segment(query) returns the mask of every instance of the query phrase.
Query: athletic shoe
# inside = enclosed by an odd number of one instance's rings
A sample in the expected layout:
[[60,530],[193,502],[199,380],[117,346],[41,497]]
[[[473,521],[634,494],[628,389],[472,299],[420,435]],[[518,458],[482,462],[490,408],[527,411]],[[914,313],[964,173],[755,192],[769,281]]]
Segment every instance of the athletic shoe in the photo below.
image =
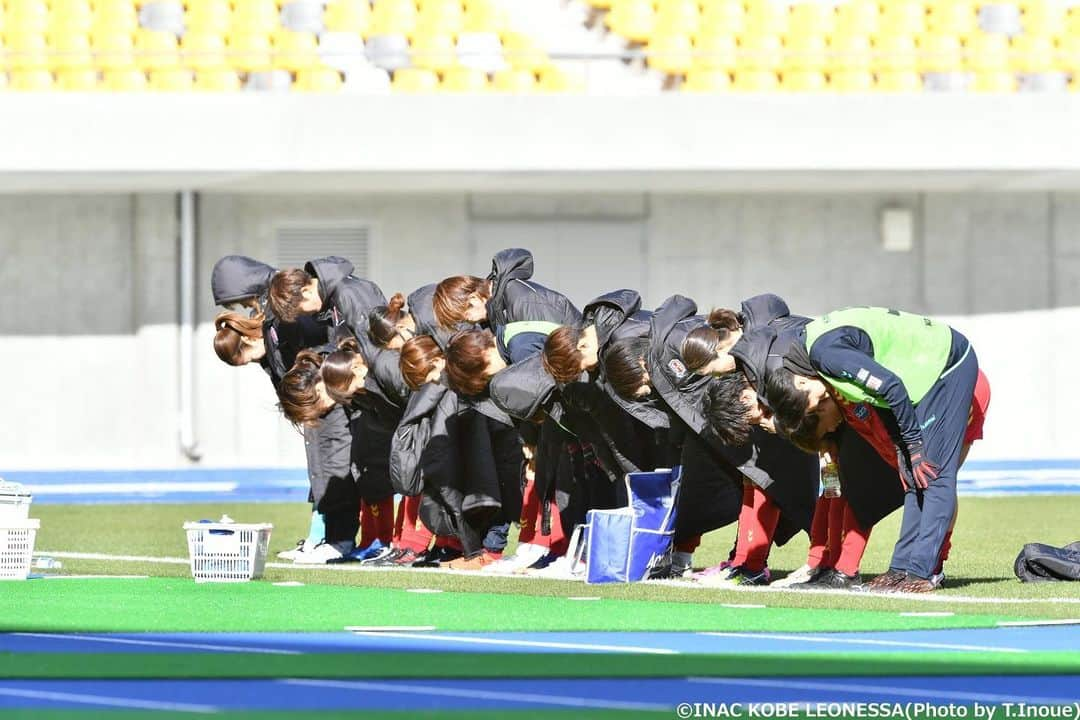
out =
[[418,552],[411,549],[404,549],[398,556],[386,559],[377,564],[401,567],[410,566],[417,560],[421,558],[423,552]]
[[811,583],[825,572],[828,568],[812,567],[808,565],[804,565],[785,576],[772,583],[772,587],[789,587]]
[[389,558],[398,554],[398,550],[390,546],[383,546],[377,550],[374,554],[370,554],[362,560],[360,561],[362,565],[369,566],[381,560]]
[[864,589],[871,592],[890,592],[894,591],[895,587],[907,580],[908,576],[906,572],[890,569],[887,572],[877,576],[863,585]]
[[535,569],[529,569],[526,574],[547,579],[570,580],[580,580],[584,578],[586,571],[586,565],[582,562],[577,562],[568,554],[554,560],[543,568]]
[[366,567],[377,567],[394,566],[396,563],[396,559],[406,552],[405,549],[388,547],[376,555],[360,562]]
[[810,589],[839,589],[848,590],[859,586],[861,582],[861,578],[857,573],[854,575],[848,575],[836,569],[830,569],[820,574],[818,578],[812,582],[805,583],[799,586],[792,586]]
[[675,579],[690,578],[692,575],[692,569],[687,567],[678,567],[673,564],[664,564],[653,567],[649,572],[647,579],[651,580],[664,579]]
[[335,543],[323,542],[319,543],[313,548],[298,555],[294,561],[295,564],[304,565],[314,565],[338,563],[342,562],[354,548],[354,544],[351,540]]
[[697,580],[704,580],[718,576],[726,577],[730,572],[732,566],[730,561],[724,561],[716,565],[705,569],[691,575],[692,579]]
[[919,594],[931,592],[938,587],[931,579],[925,579],[914,576],[910,576],[899,584],[891,587],[890,590],[896,593],[902,593]]
[[525,574],[544,569],[557,561],[564,556],[553,552],[547,552],[533,563],[523,568],[516,570],[514,574]]
[[299,540],[294,548],[277,553],[276,557],[285,560],[295,560],[298,555],[304,552],[307,545],[307,538]]
[[485,573],[502,574],[512,574],[517,571],[528,568],[549,554],[548,547],[527,543],[518,545],[516,551],[512,556],[506,557],[488,565],[481,570]]
[[749,586],[758,586],[769,585],[770,575],[768,568],[758,572],[748,570],[742,566],[737,566],[729,569],[726,575],[715,574],[698,580],[701,584],[714,587]]
[[461,557],[451,561],[448,564],[449,569],[453,570],[468,571],[479,571],[493,563],[501,559],[501,553],[497,555],[485,550],[469,558]]
[[412,563],[412,567],[425,568],[436,568],[455,559],[462,557],[463,551],[448,547],[436,547],[425,553]]
[[326,561],[330,564],[336,564],[356,562],[362,562],[383,552],[388,548],[377,539],[367,547],[358,547],[353,544],[350,552],[346,552],[342,558],[336,558]]

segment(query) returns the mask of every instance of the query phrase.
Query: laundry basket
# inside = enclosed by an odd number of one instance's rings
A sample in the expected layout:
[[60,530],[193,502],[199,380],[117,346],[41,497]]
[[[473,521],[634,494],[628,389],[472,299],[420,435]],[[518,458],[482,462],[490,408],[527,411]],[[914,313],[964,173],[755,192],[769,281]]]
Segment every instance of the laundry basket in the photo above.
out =
[[21,484],[0,479],[0,524],[12,520],[26,520],[29,516],[29,510],[32,499],[30,492]]
[[272,524],[250,524],[211,522],[188,522],[183,525],[187,535],[191,572],[196,582],[245,582],[262,576],[272,529]]
[[0,520],[0,580],[25,580],[29,575],[36,534],[40,526],[40,521],[36,519]]

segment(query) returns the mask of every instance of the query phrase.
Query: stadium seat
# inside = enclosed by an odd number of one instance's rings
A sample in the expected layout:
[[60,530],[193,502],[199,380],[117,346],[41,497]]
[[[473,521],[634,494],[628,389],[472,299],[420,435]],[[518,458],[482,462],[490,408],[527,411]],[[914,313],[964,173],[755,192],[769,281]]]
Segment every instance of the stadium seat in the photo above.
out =
[[453,36],[446,34],[438,34],[428,35],[414,36],[411,46],[411,64],[415,67],[441,72],[457,66],[457,56]]
[[326,5],[323,20],[326,30],[334,32],[344,32],[364,34],[368,33],[371,21],[371,9],[367,0],[334,0]]
[[528,93],[534,91],[537,81],[534,72],[523,70],[507,69],[495,73],[492,80],[492,87],[495,91],[505,93]]
[[12,70],[10,74],[8,88],[17,91],[46,91],[52,89],[53,85],[53,78],[52,73],[47,70],[41,69],[21,69],[17,70]]
[[373,35],[411,35],[417,24],[418,12],[412,0],[375,0],[372,11],[369,33]]
[[532,72],[538,72],[547,66],[549,62],[547,55],[533,39],[527,35],[520,33],[508,33],[503,35],[504,57],[512,68]]
[[353,67],[369,65],[366,55],[365,43],[358,34],[351,32],[324,32],[319,39],[318,54],[322,63],[329,67],[345,72]]
[[1063,29],[1066,36],[1075,36],[1080,35],[1080,6],[1069,8]]
[[788,31],[789,15],[787,5],[780,0],[759,0],[749,5],[745,20],[742,36],[782,36]]
[[181,39],[181,49],[184,65],[189,68],[200,70],[214,69],[227,67],[225,39],[222,35],[197,32],[188,32]]
[[141,28],[160,32],[168,32],[178,36],[185,32],[184,13],[184,8],[180,0],[156,0],[144,4],[138,14],[139,23]]
[[826,90],[828,86],[825,73],[815,70],[791,70],[781,73],[781,89],[786,91],[803,92],[818,92]]
[[133,34],[138,28],[138,18],[133,4],[128,0],[99,0],[94,6],[93,24],[90,33],[95,36],[124,32]]
[[446,34],[455,35],[463,30],[464,22],[464,14],[460,0],[422,0],[415,28],[413,32],[417,34]]
[[1068,74],[1061,72],[1046,72],[1042,73],[1027,73],[1019,76],[1018,91],[1022,93],[1058,93],[1066,91],[1068,87]]
[[779,81],[776,73],[768,70],[742,70],[735,73],[732,89],[741,92],[775,92],[779,87]]
[[874,75],[867,70],[855,69],[833,71],[829,76],[829,88],[834,91],[844,93],[852,92],[856,93],[874,91]]
[[731,90],[731,77],[729,73],[721,70],[699,69],[693,69],[687,76],[686,82],[682,86],[682,90],[688,92],[703,93],[722,92]]
[[93,23],[93,14],[89,0],[52,0],[49,18],[49,31],[50,35],[76,32],[89,33]]
[[1062,2],[1055,0],[1030,0],[1024,4],[1021,20],[1024,33],[1030,35],[1039,35],[1058,36],[1064,34],[1068,12],[1068,7]]
[[[43,33],[47,31],[49,24],[49,8],[43,0],[8,0],[4,17],[6,34],[26,34]],[[27,85],[26,89],[35,89],[30,87],[38,81],[27,76],[20,81]],[[16,83],[12,82],[10,87],[15,88]]]
[[183,92],[190,91],[194,84],[194,78],[191,69],[173,68],[150,71],[148,87],[152,90],[170,92]]
[[1058,61],[1057,65],[1058,69],[1072,74],[1075,76],[1080,74],[1080,35],[1073,35],[1061,38],[1058,47]]
[[108,33],[103,32],[92,35],[92,44],[94,52],[94,61],[97,68],[105,70],[116,70],[129,69],[135,66],[133,35],[124,31]]
[[[698,71],[722,71],[726,74],[734,70],[738,51],[735,35],[712,35],[700,36],[695,43],[694,70],[695,74],[699,74]],[[704,72],[700,74],[699,82],[710,83]],[[730,85],[730,77],[728,82],[725,88]],[[712,87],[706,84],[702,87]]]
[[717,35],[741,34],[745,27],[745,11],[742,3],[737,0],[705,0],[698,29],[698,37]]
[[980,29],[983,33],[1001,34],[1010,36],[1022,33],[1021,11],[1018,5],[1012,4],[991,3],[979,6],[977,13],[977,22]]
[[269,70],[271,66],[272,45],[268,35],[261,33],[234,33],[227,38],[227,45],[231,66],[238,70],[246,72],[252,72]]
[[878,22],[878,34],[885,36],[915,36],[926,32],[926,12],[923,4],[917,0],[893,0],[883,5],[883,11]]
[[886,92],[920,92],[923,88],[921,74],[908,70],[888,70],[877,73],[876,89]]
[[394,73],[391,85],[395,91],[409,93],[421,93],[436,92],[439,81],[437,74],[430,70],[419,68],[403,68]]
[[[736,74],[748,71],[766,71],[774,73],[780,69],[784,59],[782,44],[780,37],[775,35],[756,35],[752,36],[744,36],[740,41],[740,53],[737,59]],[[735,77],[735,86],[740,86],[739,76]]]
[[449,70],[444,74],[440,89],[448,92],[471,93],[479,93],[488,91],[487,74],[475,69],[462,67],[458,67]]
[[289,72],[282,70],[262,70],[248,73],[244,88],[260,92],[288,92],[292,85],[292,76]]
[[613,0],[612,7],[605,20],[608,27],[614,32],[636,42],[645,42],[651,35],[655,26],[656,17],[652,0]]
[[185,18],[186,32],[191,33],[213,34],[226,35],[230,30],[232,22],[232,13],[231,8],[227,0],[189,0],[188,10]]
[[1052,38],[1045,36],[1036,36],[1024,34],[1012,38],[1012,59],[1011,66],[1014,71],[1029,73],[1036,73],[1049,72],[1055,68],[1055,50]]
[[92,67],[93,63],[89,35],[76,30],[75,32],[59,32],[51,35],[50,42],[50,69],[57,70],[86,69]]
[[1011,93],[1015,92],[1017,86],[1017,82],[1015,74],[1005,71],[989,71],[985,72],[979,72],[975,74],[973,89],[979,92],[990,93]]
[[696,0],[665,0],[659,4],[655,17],[653,36],[660,34],[667,36],[693,35],[698,32],[700,21],[699,9]]
[[[785,71],[814,71],[820,73],[826,69],[828,61],[828,51],[824,35],[792,35],[785,42],[785,55],[783,67]],[[782,77],[782,84],[787,84],[786,79]],[[810,80],[811,84],[817,80]]]
[[39,70],[47,68],[49,63],[48,52],[48,45],[45,35],[41,33],[18,33],[8,32],[4,50],[8,53],[7,64],[12,71],[31,70]]
[[877,37],[874,43],[874,69],[887,72],[910,72],[916,69],[918,56],[914,37],[905,35],[886,35]]
[[963,92],[969,89],[971,83],[970,74],[965,72],[957,71],[939,72],[932,71],[923,73],[923,90],[927,92]]
[[919,69],[924,72],[937,73],[952,73],[961,72],[964,68],[964,51],[959,37],[946,35],[930,34],[921,37],[918,42],[919,54]]
[[586,89],[585,77],[579,72],[567,69],[557,65],[551,65],[540,71],[537,89],[542,92],[561,93],[583,93]]
[[403,35],[374,35],[366,39],[365,50],[368,60],[372,65],[390,72],[396,71],[410,66],[409,44],[407,38]]
[[466,32],[458,35],[456,47],[459,65],[490,73],[503,69],[506,65],[503,55],[503,47],[498,35],[491,32]]
[[507,16],[498,0],[466,0],[465,9],[463,31],[469,33],[500,33],[507,27]]
[[239,90],[241,86],[239,75],[234,70],[221,68],[217,69],[200,70],[196,73],[194,86],[194,90],[200,91],[229,92]]
[[293,86],[295,90],[306,92],[338,92],[342,86],[342,80],[339,72],[328,68],[312,68],[297,71],[296,82]]
[[147,82],[145,73],[135,68],[114,69],[104,70],[101,86],[104,90],[126,92],[141,91],[146,89]]
[[1010,60],[1010,46],[1008,37],[1002,34],[994,33],[980,33],[973,36],[968,44],[968,64],[971,69],[977,72],[1000,72],[1008,69]]
[[927,17],[927,28],[930,33],[957,36],[963,38],[967,38],[978,30],[977,21],[977,13],[974,4],[966,0],[936,0],[930,5]]
[[273,68],[296,72],[313,68],[319,65],[318,52],[318,41],[316,36],[310,33],[279,30],[273,37]]
[[352,92],[370,95],[377,94],[386,94],[391,92],[391,82],[389,72],[371,65],[361,66],[357,65],[350,68],[345,74],[344,92]]
[[91,69],[84,68],[82,69],[71,69],[58,71],[55,75],[55,86],[60,89],[66,91],[92,91],[97,89],[98,85],[98,76],[97,72]]
[[[869,36],[863,35],[845,35],[834,37],[830,44],[829,67],[830,71],[851,71],[868,72],[872,66],[872,55],[873,49]],[[861,84],[861,80],[856,83]]]
[[232,22],[234,32],[240,32],[247,34],[273,33],[280,25],[279,13],[274,0],[235,0]]
[[816,0],[805,0],[792,5],[786,36],[790,37],[825,36],[831,33],[836,19],[832,5]]
[[318,0],[293,0],[281,6],[280,19],[283,28],[296,32],[302,32],[318,34],[324,30],[323,14],[324,16],[323,4]]
[[155,70],[175,67],[179,61],[177,37],[171,33],[142,29],[137,32],[135,45],[137,66],[144,70]]
[[836,18],[832,32],[833,37],[854,35],[861,36],[867,36],[876,34],[879,28],[880,11],[877,3],[872,0],[849,0],[838,5],[836,11]]
[[694,64],[693,47],[689,35],[656,35],[650,41],[647,48],[647,62],[649,67],[665,73],[681,75],[686,74]]

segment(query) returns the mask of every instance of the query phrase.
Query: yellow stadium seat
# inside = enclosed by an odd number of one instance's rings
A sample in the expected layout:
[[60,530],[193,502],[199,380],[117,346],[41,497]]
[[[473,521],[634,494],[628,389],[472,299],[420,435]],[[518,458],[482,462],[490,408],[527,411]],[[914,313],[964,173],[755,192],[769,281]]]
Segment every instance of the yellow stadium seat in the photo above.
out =
[[52,0],[49,21],[50,34],[62,32],[79,32],[88,33],[92,25],[93,17],[89,0]]
[[809,70],[792,70],[781,73],[781,89],[786,91],[799,92],[820,92],[826,90],[828,86],[825,74],[819,71]]
[[327,4],[324,14],[324,23],[327,30],[337,32],[349,32],[367,34],[371,21],[371,13],[370,6],[367,0],[334,0]]
[[296,82],[293,87],[296,90],[304,92],[338,92],[342,85],[342,78],[338,71],[323,67],[325,68],[311,68],[298,71],[296,77]]
[[48,70],[38,69],[21,69],[10,72],[9,89],[17,91],[44,91],[52,89],[53,83],[53,76]]
[[536,75],[532,72],[523,70],[507,69],[495,73],[492,82],[492,87],[496,92],[511,93],[528,93],[534,91],[536,84]]
[[750,71],[765,71],[774,72],[780,69],[784,56],[780,37],[772,35],[755,36],[743,37],[740,41],[740,53],[737,59],[735,85],[739,86],[740,82],[738,75]]
[[273,68],[288,70],[292,72],[314,68],[319,65],[318,50],[318,39],[313,33],[297,32],[286,30],[279,30],[273,37],[273,48],[274,52],[273,63]]
[[874,75],[867,70],[853,69],[851,70],[840,70],[830,73],[829,80],[829,88],[837,92],[871,92],[874,88]]
[[934,34],[953,35],[965,38],[976,32],[978,28],[976,6],[967,0],[937,0],[930,6],[927,18],[927,29]]
[[1061,39],[1058,48],[1058,69],[1071,73],[1075,76],[1080,74],[1080,36],[1068,36]]
[[787,33],[788,37],[809,36],[824,36],[831,33],[835,22],[835,16],[832,5],[816,0],[809,0],[792,5]]
[[104,34],[110,34],[120,32],[134,33],[138,28],[138,19],[133,5],[128,0],[98,0],[94,12],[91,31],[93,35]]
[[612,7],[605,20],[608,27],[614,32],[636,42],[644,42],[652,35],[656,19],[652,0],[614,0]]
[[194,89],[200,91],[211,91],[220,92],[235,91],[240,89],[240,80],[238,75],[235,71],[228,69],[200,70],[196,75]]
[[50,37],[51,45],[50,65],[53,70],[84,69],[89,68],[93,65],[89,35],[79,31],[64,33],[58,31]]
[[156,91],[175,92],[184,92],[192,90],[194,84],[193,71],[181,68],[169,68],[171,69],[154,70],[149,73],[149,88]]
[[835,23],[833,29],[833,36],[856,35],[873,35],[878,31],[880,14],[878,4],[872,0],[849,0],[837,6]]
[[732,82],[730,74],[721,70],[693,69],[687,76],[686,82],[682,86],[682,90],[688,92],[702,93],[721,92],[730,90]]
[[[497,0],[467,0],[465,9],[464,24],[463,28],[465,32],[488,32],[499,33],[503,31],[507,24],[507,18],[504,10]],[[597,0],[604,2],[610,2],[610,0]]]
[[155,70],[175,67],[179,61],[178,43],[175,35],[167,32],[140,29],[136,35],[136,53],[137,65],[143,70]]
[[879,19],[878,30],[879,34],[893,36],[916,36],[926,31],[926,13],[924,5],[917,0],[892,0],[883,5],[883,11]]
[[268,35],[259,33],[233,33],[227,39],[230,66],[240,71],[251,72],[269,70],[271,66],[272,45]]
[[[749,5],[745,21],[742,35],[784,35],[788,29],[789,17],[787,5],[779,0],[759,0]],[[736,78],[736,86],[738,83],[738,78]]]
[[519,33],[507,33],[502,36],[504,51],[504,56],[512,69],[537,72],[548,66],[549,62],[547,55],[534,39],[527,35]]
[[696,0],[665,0],[660,4],[657,12],[653,34],[676,35],[693,35],[698,32],[700,17]]
[[[785,42],[784,70],[823,72],[827,68],[828,58],[828,51],[824,35],[791,35]],[[786,80],[782,78],[782,83],[786,85]]]
[[693,47],[689,35],[663,35],[652,38],[647,47],[647,62],[649,67],[665,73],[682,75],[688,72],[693,64]]
[[761,70],[746,70],[740,72],[736,72],[732,88],[737,91],[744,92],[770,92],[778,90],[779,82],[776,72]]
[[1055,68],[1055,50],[1053,41],[1050,37],[1044,36],[1019,35],[1012,39],[1012,57],[1011,66],[1013,70],[1028,73],[1036,73],[1049,72]]
[[72,69],[57,71],[55,86],[63,91],[92,91],[97,89],[98,83],[98,75],[95,70],[82,68],[84,69]]
[[449,70],[444,74],[440,89],[450,92],[473,93],[487,92],[488,86],[487,75],[481,71],[471,68],[458,67]]
[[[4,16],[5,32],[12,34],[20,34],[43,33],[48,29],[49,19],[49,8],[43,0],[9,0]],[[30,79],[25,82],[32,82]]]
[[878,36],[874,43],[874,69],[882,71],[894,71],[907,72],[914,71],[917,66],[917,53],[915,40],[912,36],[896,35]]
[[923,88],[921,75],[917,72],[906,70],[889,70],[877,73],[876,89],[886,92],[921,92]]
[[1015,74],[1005,71],[989,71],[976,73],[973,86],[974,90],[978,92],[995,93],[1011,93],[1016,90],[1017,80]]
[[579,73],[567,70],[557,66],[550,66],[541,71],[537,89],[542,92],[563,93],[581,93],[585,91],[586,85],[584,77]]
[[1080,5],[1069,9],[1064,25],[1063,31],[1065,35],[1074,36],[1080,36]]
[[971,38],[968,44],[969,59],[968,63],[971,69],[977,72],[998,71],[1003,71],[1009,68],[1010,50],[1009,40],[1005,35],[996,33],[979,33]]
[[964,70],[964,51],[959,37],[946,35],[929,34],[921,37],[918,43],[920,69],[924,72],[959,72]]
[[117,70],[131,68],[135,65],[133,36],[127,32],[117,32],[107,33],[101,32],[92,36],[92,42],[94,53],[94,60],[96,67],[105,70]]
[[1055,0],[1034,0],[1027,3],[1024,7],[1021,20],[1025,34],[1058,36],[1065,32],[1068,9],[1063,2]]
[[181,39],[181,48],[184,66],[198,70],[227,67],[225,39],[222,35],[189,31]]
[[368,30],[369,35],[411,35],[416,27],[418,13],[413,0],[376,0],[373,6],[371,20]]
[[[730,34],[728,35],[711,35],[699,37],[695,44],[694,68],[694,72],[719,70],[727,73],[735,69],[738,52],[735,36]],[[707,82],[702,78],[699,82]]]
[[829,67],[833,71],[869,71],[872,66],[872,45],[869,37],[865,35],[847,35],[843,36],[835,36],[830,43]]
[[698,32],[698,36],[740,34],[745,30],[745,10],[740,0],[706,0],[701,16]]
[[438,87],[438,76],[434,71],[418,68],[406,68],[395,71],[390,87],[399,92],[416,93],[435,92]]
[[414,33],[456,34],[462,31],[464,24],[464,14],[460,0],[423,0],[418,16]]
[[420,35],[414,38],[411,45],[411,56],[412,64],[416,67],[441,72],[457,66],[456,45],[452,36],[447,34],[432,34],[430,35]]
[[229,32],[232,22],[232,13],[231,8],[227,0],[191,0],[185,18],[186,33],[194,33],[218,35],[224,35]]
[[127,69],[120,69],[106,70],[103,74],[101,85],[102,89],[113,91],[140,91],[146,89],[147,82],[145,74],[141,70],[131,68]]
[[7,67],[14,71],[25,70],[38,70],[45,69],[48,65],[48,46],[45,35],[38,33],[9,33],[6,39]]
[[232,27],[237,31],[245,33],[271,33],[279,28],[280,22],[279,12],[275,0],[235,0]]

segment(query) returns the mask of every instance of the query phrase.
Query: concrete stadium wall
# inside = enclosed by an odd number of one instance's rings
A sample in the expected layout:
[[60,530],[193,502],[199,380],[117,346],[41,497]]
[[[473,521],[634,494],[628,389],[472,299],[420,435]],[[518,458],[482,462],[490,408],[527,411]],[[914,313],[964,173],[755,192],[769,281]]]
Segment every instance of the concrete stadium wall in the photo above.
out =
[[[767,290],[785,296],[795,311],[810,315],[848,304],[883,304],[947,317],[972,338],[995,390],[987,437],[975,457],[1000,458],[1075,456],[1069,398],[1056,388],[1067,387],[1077,342],[1070,330],[1080,324],[1080,193],[617,194],[233,194],[204,192],[199,201],[197,383],[197,431],[206,466],[270,466],[303,464],[302,444],[296,432],[277,417],[271,386],[258,368],[228,369],[211,352],[213,309],[208,284],[210,268],[219,256],[236,252],[273,260],[275,229],[284,223],[343,221],[370,224],[375,244],[372,275],[387,292],[411,290],[453,272],[486,273],[493,249],[519,245],[535,251],[538,281],[564,291],[579,303],[615,287],[638,287],[651,305],[676,292],[696,298],[703,310]],[[175,195],[0,195],[0,377],[7,379],[0,422],[0,467],[172,467],[186,464],[177,446],[177,231]],[[879,211],[894,206],[909,207],[915,214],[915,245],[909,253],[885,253],[878,237]]]

